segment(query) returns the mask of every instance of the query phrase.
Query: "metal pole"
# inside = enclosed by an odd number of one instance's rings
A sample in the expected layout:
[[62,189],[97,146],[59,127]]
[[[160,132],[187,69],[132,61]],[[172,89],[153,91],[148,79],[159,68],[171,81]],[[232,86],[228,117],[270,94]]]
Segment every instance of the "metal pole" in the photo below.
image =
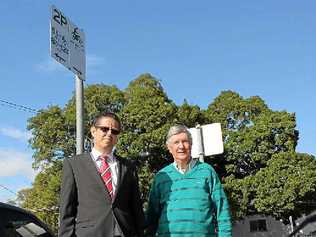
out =
[[294,228],[292,216],[289,216],[290,225],[290,229],[291,233],[290,231],[291,234],[294,230]]
[[83,153],[83,143],[84,145],[83,138],[83,80],[81,79],[76,75],[75,77],[76,85],[76,154],[80,154]]
[[198,130],[197,135],[197,143],[198,147],[199,159],[200,162],[204,162],[204,148],[203,143],[202,132],[202,128],[199,124],[196,126],[197,132]]

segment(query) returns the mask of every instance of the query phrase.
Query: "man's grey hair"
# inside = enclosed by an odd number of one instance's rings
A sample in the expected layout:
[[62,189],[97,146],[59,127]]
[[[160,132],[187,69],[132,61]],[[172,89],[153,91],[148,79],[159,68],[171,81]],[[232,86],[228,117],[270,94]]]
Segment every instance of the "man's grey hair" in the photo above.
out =
[[171,137],[178,134],[182,133],[186,133],[190,143],[191,146],[192,144],[192,138],[191,134],[188,129],[185,125],[175,125],[170,128],[166,137],[166,144],[167,146],[170,142]]

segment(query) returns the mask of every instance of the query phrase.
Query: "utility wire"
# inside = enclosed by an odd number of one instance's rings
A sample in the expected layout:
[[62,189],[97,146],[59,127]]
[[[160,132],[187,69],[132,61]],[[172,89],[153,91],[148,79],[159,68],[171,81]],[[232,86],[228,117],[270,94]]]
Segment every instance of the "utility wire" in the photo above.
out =
[[0,99],[0,105],[9,107],[19,110],[28,112],[32,113],[36,113],[40,111],[37,110],[23,105],[21,105],[14,103],[4,100]]
[[[57,206],[51,206],[53,207],[48,208],[50,207],[36,208],[38,209],[27,208],[27,210],[28,210],[35,213],[40,212],[55,212],[53,213],[58,214],[59,207]],[[7,187],[1,184],[0,183],[0,187],[1,187],[11,193],[15,195],[16,197],[17,193],[16,193]]]
[[0,187],[1,187],[11,193],[15,195],[16,195],[18,194],[5,186],[1,184],[0,183]]

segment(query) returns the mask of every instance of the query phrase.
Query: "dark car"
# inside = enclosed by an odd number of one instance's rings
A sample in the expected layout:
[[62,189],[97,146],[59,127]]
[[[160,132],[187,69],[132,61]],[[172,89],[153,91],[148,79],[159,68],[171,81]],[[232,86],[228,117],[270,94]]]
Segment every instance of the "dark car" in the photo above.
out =
[[35,215],[30,212],[18,207],[3,203],[0,202],[0,236],[3,237],[38,237],[36,236],[43,237],[56,237],[53,233],[48,227],[48,226],[38,219]]

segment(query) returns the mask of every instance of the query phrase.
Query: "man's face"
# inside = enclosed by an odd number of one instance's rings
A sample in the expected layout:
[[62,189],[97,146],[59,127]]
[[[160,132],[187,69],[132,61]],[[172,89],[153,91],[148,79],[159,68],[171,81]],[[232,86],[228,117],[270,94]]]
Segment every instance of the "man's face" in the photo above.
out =
[[120,131],[119,127],[119,123],[114,119],[110,117],[103,117],[98,120],[96,125],[91,127],[91,133],[94,140],[94,147],[98,150],[102,152],[105,150],[109,152],[110,152],[117,142],[118,140],[117,136],[119,135],[113,134]]
[[184,161],[188,161],[190,160],[191,152],[191,145],[188,137],[186,133],[178,133],[180,134],[173,135],[170,139],[168,145],[168,149],[171,154],[176,162],[179,161],[183,162]]

